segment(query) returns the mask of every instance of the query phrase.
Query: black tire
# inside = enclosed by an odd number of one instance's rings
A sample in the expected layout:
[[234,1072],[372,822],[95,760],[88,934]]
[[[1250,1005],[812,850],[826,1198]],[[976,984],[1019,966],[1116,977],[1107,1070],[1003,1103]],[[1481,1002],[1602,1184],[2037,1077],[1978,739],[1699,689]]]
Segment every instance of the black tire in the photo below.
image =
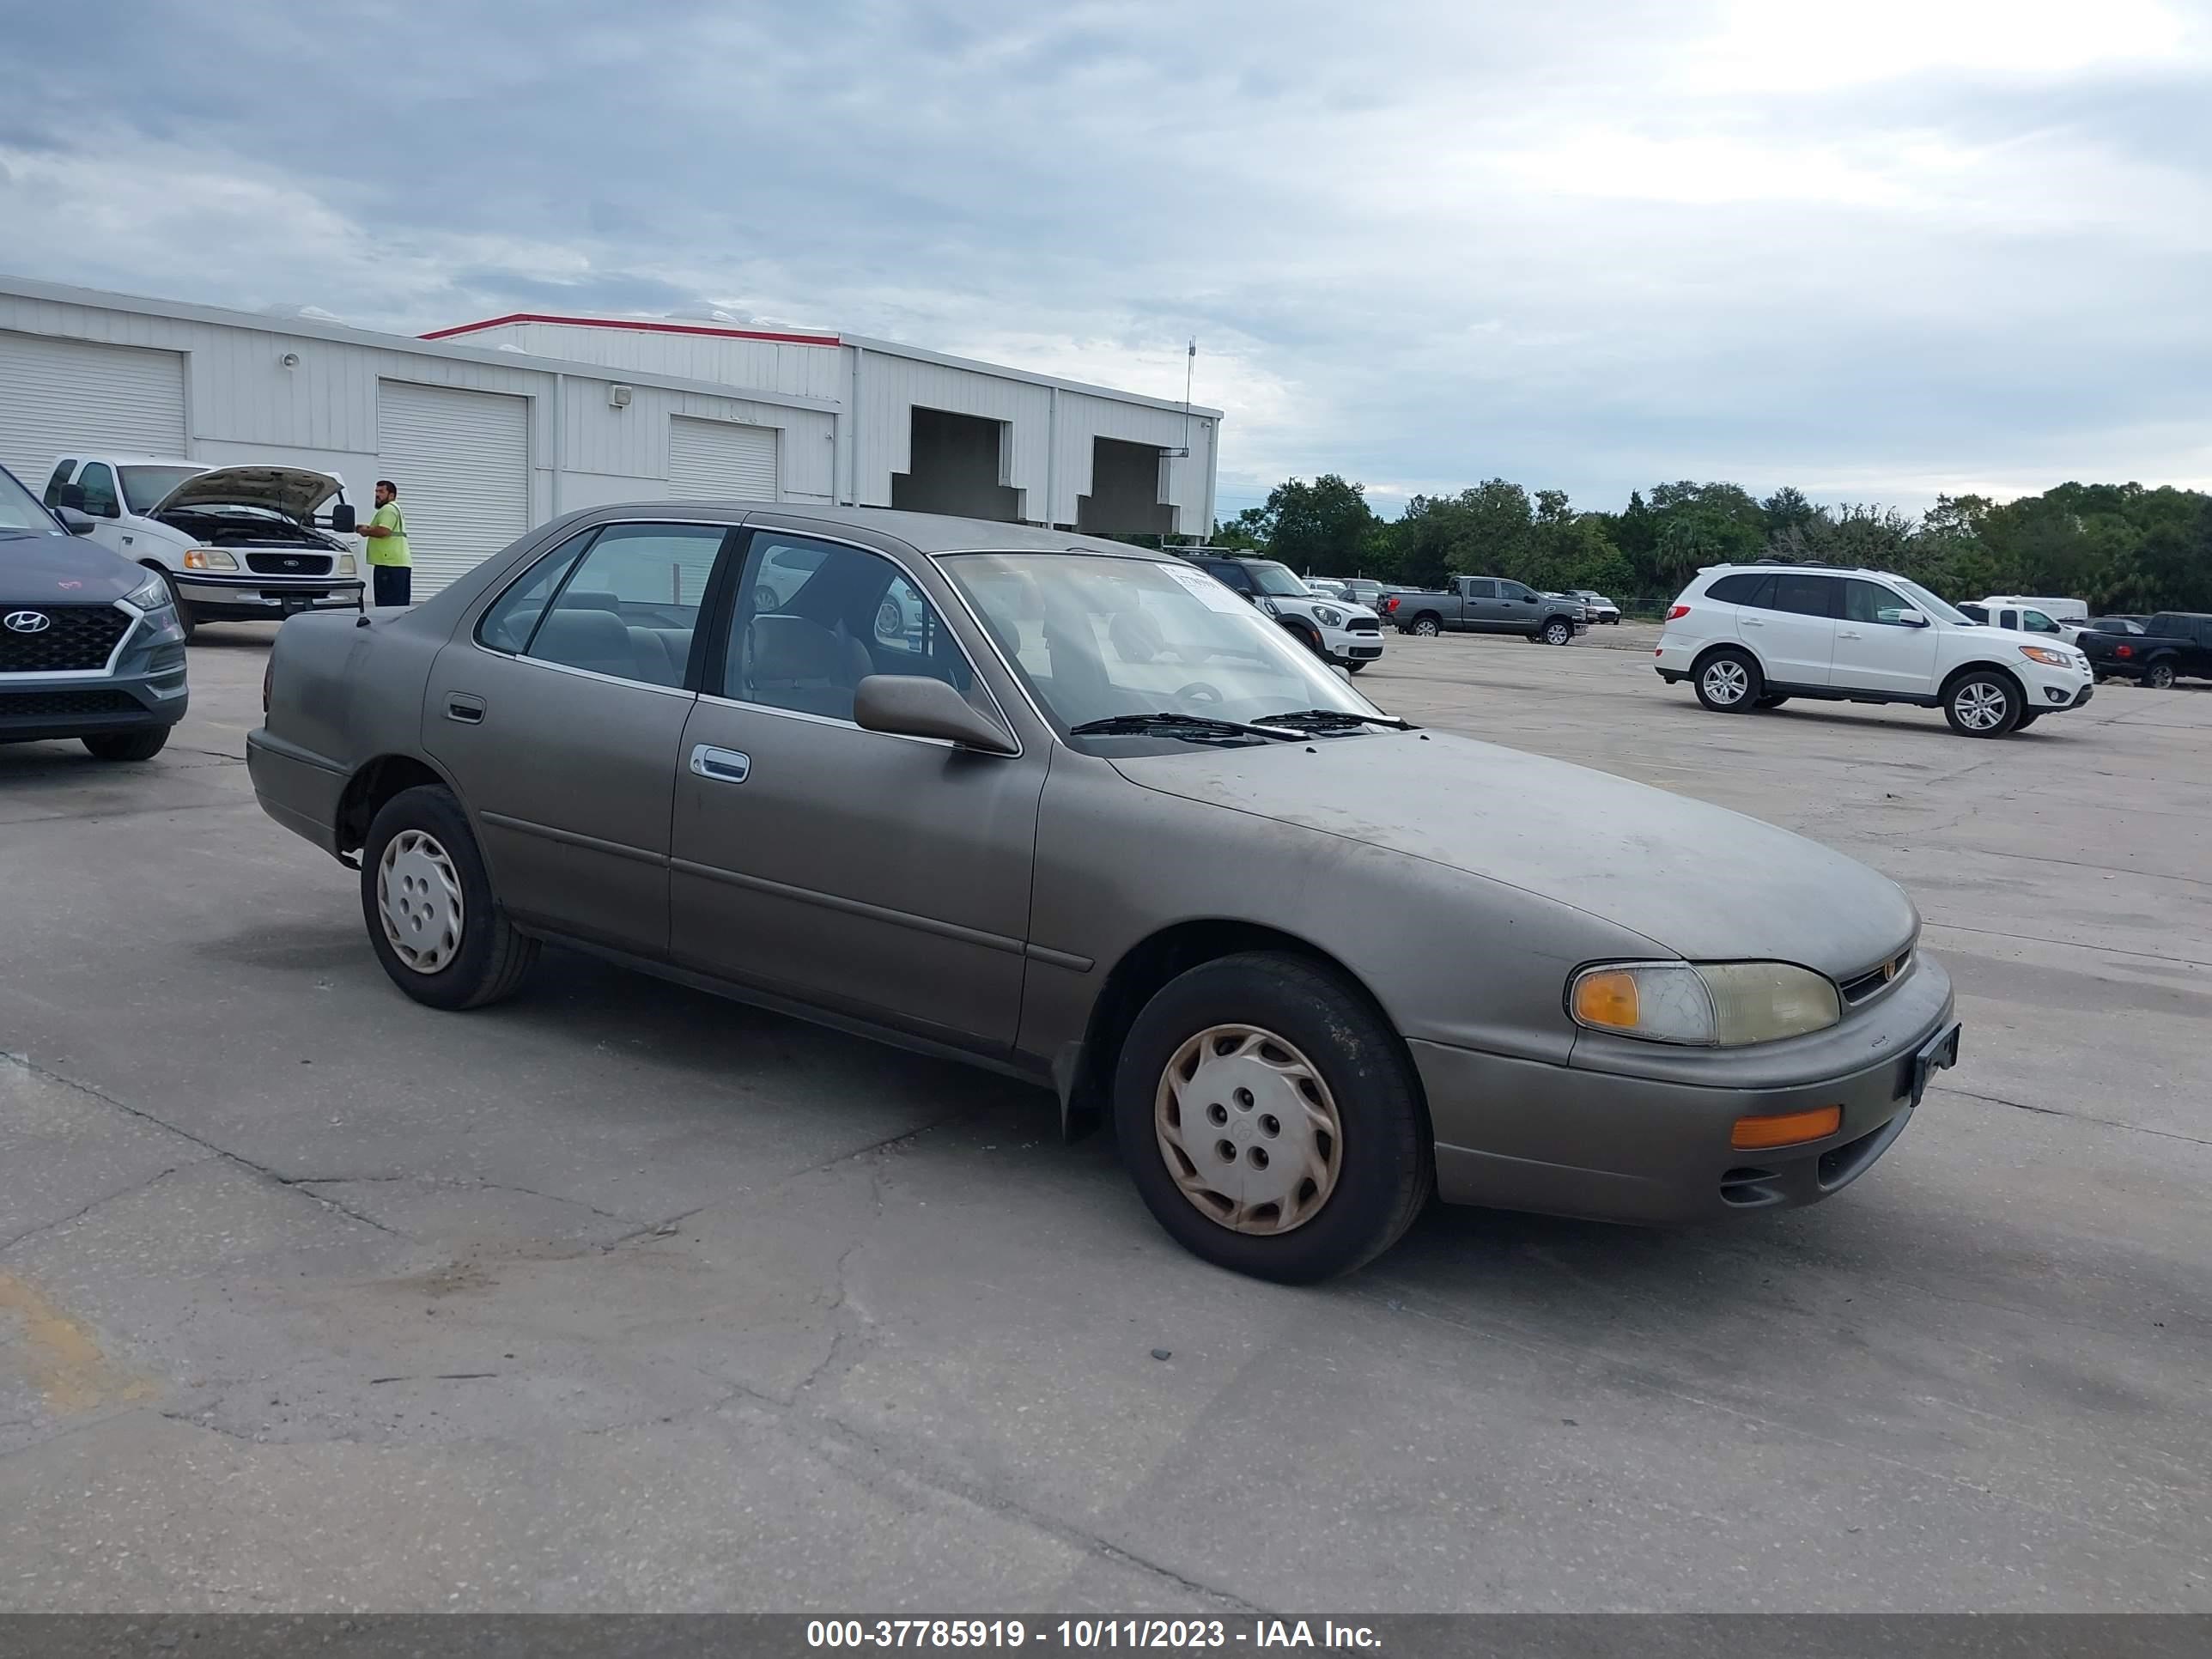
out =
[[1747,651],[1731,647],[1717,650],[1698,661],[1692,673],[1692,685],[1702,705],[1710,711],[1734,714],[1749,711],[1765,694],[1763,674],[1755,659]]
[[[1943,690],[1943,709],[1952,729],[1964,736],[1986,738],[2003,737],[2016,728],[2027,707],[2019,684],[2000,670],[1973,667],[1957,675]],[[1995,718],[1986,717],[1994,709]]]
[[[408,788],[392,798],[375,815],[362,849],[361,890],[364,920],[378,958],[396,985],[416,1000],[440,1009],[461,1010],[482,1006],[508,997],[518,988],[537,957],[538,943],[514,929],[492,893],[486,869],[465,812],[453,795],[441,787],[426,785]],[[443,963],[428,972],[409,965],[387,935],[379,894],[386,848],[410,830],[427,836],[443,854],[458,881],[462,903],[458,946]]]
[[[1115,1118],[1121,1158],[1142,1198],[1167,1232],[1200,1259],[1238,1273],[1283,1283],[1310,1283],[1352,1271],[1389,1249],[1411,1224],[1434,1189],[1434,1142],[1412,1064],[1397,1035],[1356,988],[1327,968],[1287,952],[1251,952],[1203,963],[1164,986],[1140,1012],[1123,1045],[1115,1082]],[[1341,1132],[1334,1185],[1311,1216],[1286,1232],[1240,1233],[1205,1212],[1179,1188],[1155,1121],[1155,1105],[1170,1064],[1188,1044],[1214,1026],[1249,1025],[1297,1049],[1311,1066],[1334,1103]],[[1267,1113],[1245,1120],[1264,1133]],[[1251,1109],[1249,1096],[1236,1109]]]
[[1542,630],[1545,641],[1553,646],[1565,646],[1571,643],[1574,636],[1573,624],[1565,618],[1554,617],[1547,623]]
[[2027,729],[2047,711],[2031,709],[2023,711],[2013,728],[2015,732]]
[[161,576],[168,589],[171,600],[178,616],[179,626],[187,641],[192,637],[198,624],[192,611],[181,596],[174,574],[158,566],[149,565],[145,568]]
[[1440,619],[1432,615],[1424,615],[1416,617],[1407,628],[1406,632],[1419,637],[1436,637],[1441,635],[1442,629]]
[[1348,673],[1355,675],[1363,671],[1372,659],[1357,659],[1347,661],[1345,665]]
[[1754,705],[1757,709],[1768,710],[1782,707],[1790,700],[1788,695],[1768,693],[1759,697]]
[[2177,678],[2172,664],[2169,661],[2155,661],[2145,666],[2142,673],[2140,683],[2147,688],[2165,690],[2172,688]]
[[167,725],[125,732],[87,735],[81,739],[87,750],[96,758],[106,762],[135,763],[150,760],[163,749],[170,736],[171,726]]
[[1301,624],[1285,623],[1286,629],[1313,654],[1326,660],[1326,653],[1321,636],[1309,628]]

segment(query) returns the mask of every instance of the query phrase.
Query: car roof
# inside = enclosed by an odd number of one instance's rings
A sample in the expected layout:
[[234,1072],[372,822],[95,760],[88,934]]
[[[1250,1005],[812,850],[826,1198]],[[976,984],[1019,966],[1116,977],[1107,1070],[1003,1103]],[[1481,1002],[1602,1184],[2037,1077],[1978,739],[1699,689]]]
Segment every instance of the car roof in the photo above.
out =
[[117,465],[148,465],[193,467],[204,470],[214,470],[216,464],[199,461],[177,456],[109,450],[94,447],[82,447],[58,453],[53,459],[57,462],[65,459],[80,462],[102,462]]
[[1014,551],[1115,556],[1154,562],[1182,550],[1154,550],[1091,536],[1031,526],[880,507],[737,500],[696,501],[632,502],[591,509],[590,517],[665,514],[672,511],[700,512],[791,526],[807,524],[853,528],[895,538],[921,554]]
[[1869,567],[1849,567],[1807,562],[1777,561],[1741,563],[1727,563],[1702,568],[1698,575],[1705,577],[1741,572],[1767,572],[1790,570],[1817,574],[1859,576],[1893,580],[1910,580],[1898,573]]

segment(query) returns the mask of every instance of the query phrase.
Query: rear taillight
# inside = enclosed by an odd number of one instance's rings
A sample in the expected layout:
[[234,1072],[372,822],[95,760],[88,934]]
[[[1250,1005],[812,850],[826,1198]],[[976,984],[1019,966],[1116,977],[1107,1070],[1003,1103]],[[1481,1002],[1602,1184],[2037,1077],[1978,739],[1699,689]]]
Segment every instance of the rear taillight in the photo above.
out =
[[265,718],[268,713],[270,702],[273,670],[273,647],[272,655],[264,664],[264,669],[262,683],[262,708]]
[[1398,596],[1389,596],[1385,599],[1383,610],[1386,614],[1395,611],[1398,608],[1400,602]]
[[2120,658],[2131,658],[2133,653],[2132,647],[2123,644],[2115,647],[2115,655]]
[[1670,607],[1667,614],[1666,620],[1670,621],[1679,619],[1689,614],[1690,607],[1685,605],[1677,604]]

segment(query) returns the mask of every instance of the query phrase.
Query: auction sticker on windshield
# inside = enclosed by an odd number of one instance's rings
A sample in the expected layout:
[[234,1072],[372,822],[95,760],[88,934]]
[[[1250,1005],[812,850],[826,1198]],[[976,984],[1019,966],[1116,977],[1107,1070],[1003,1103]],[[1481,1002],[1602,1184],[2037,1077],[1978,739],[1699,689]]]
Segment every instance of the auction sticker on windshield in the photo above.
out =
[[1244,602],[1223,584],[1211,576],[1180,565],[1161,564],[1159,568],[1211,609],[1228,614],[1237,614],[1244,609]]

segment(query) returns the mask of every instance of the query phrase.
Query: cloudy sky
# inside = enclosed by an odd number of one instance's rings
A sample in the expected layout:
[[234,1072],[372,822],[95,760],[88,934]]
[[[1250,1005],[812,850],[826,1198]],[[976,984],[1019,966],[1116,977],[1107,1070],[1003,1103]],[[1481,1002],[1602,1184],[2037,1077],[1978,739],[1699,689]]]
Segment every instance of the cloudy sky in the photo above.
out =
[[1919,507],[1942,490],[2021,494],[2071,477],[2212,485],[2212,0],[1587,0],[1340,3],[1009,0],[650,0],[623,9],[571,0],[76,3],[11,9],[9,92],[0,105],[0,270],[246,308],[296,303],[408,332],[519,308],[659,313],[710,304],[1180,397],[1186,338],[1199,339],[1197,399],[1226,409],[1221,500],[1232,511],[1285,476],[1334,470],[1365,482],[1378,507],[1500,474],[1607,507],[1656,479],[1696,476]]

